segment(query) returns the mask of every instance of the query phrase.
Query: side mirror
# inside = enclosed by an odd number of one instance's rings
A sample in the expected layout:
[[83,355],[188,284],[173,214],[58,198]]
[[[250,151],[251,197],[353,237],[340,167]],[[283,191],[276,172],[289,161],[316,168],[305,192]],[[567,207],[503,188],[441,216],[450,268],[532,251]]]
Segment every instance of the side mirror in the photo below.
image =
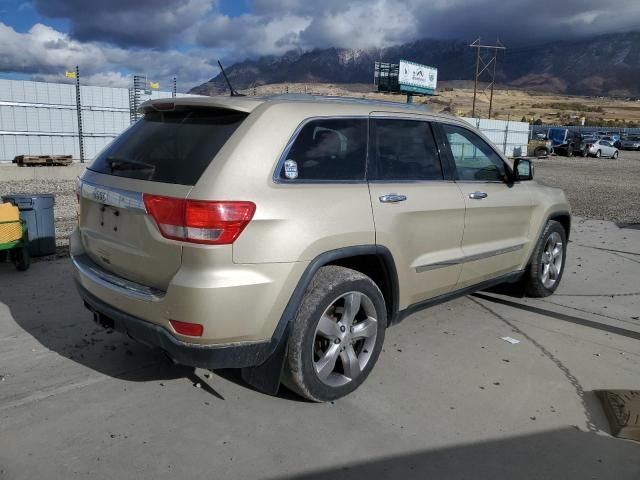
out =
[[531,160],[520,158],[516,158],[514,161],[513,171],[514,169],[515,179],[517,181],[525,181],[532,180],[534,176],[534,166]]

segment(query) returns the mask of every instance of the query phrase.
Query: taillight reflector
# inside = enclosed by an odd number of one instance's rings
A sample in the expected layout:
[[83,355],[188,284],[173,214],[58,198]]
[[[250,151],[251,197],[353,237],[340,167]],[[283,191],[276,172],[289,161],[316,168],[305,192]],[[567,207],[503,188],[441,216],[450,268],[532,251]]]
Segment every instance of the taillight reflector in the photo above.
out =
[[200,324],[191,323],[174,320],[170,320],[170,323],[176,332],[179,334],[187,336],[198,337],[202,336],[203,330],[203,326]]
[[144,201],[147,211],[155,221],[162,235],[167,238],[195,243],[208,244],[229,244],[233,243],[251,220],[255,212],[255,203],[243,201],[209,201],[191,200],[144,194]]

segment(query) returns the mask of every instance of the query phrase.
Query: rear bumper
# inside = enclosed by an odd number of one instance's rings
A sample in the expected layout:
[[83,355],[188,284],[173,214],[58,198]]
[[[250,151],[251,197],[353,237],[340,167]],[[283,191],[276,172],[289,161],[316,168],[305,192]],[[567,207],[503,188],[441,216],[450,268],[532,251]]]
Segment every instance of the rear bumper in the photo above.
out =
[[208,369],[249,367],[260,365],[266,361],[275,349],[281,336],[275,334],[270,341],[209,346],[184,343],[177,339],[163,327],[135,317],[119,310],[109,305],[96,297],[78,283],[77,287],[86,307],[94,313],[94,319],[100,324],[122,333],[141,343],[162,349],[177,363],[189,366]]

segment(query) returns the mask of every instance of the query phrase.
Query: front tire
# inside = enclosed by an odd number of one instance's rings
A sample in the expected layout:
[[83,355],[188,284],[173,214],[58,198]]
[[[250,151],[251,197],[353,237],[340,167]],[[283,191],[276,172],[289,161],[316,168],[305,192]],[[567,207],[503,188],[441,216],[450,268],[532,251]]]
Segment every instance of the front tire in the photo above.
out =
[[531,263],[528,268],[526,274],[526,295],[532,297],[546,297],[554,293],[560,283],[564,269],[566,256],[566,233],[563,226],[559,222],[551,220],[546,225],[533,253]]
[[308,399],[319,402],[334,400],[352,392],[366,379],[378,359],[383,344],[387,323],[387,314],[384,298],[378,286],[368,277],[357,271],[338,266],[326,266],[319,270],[308,287],[292,326],[282,382],[291,390]]

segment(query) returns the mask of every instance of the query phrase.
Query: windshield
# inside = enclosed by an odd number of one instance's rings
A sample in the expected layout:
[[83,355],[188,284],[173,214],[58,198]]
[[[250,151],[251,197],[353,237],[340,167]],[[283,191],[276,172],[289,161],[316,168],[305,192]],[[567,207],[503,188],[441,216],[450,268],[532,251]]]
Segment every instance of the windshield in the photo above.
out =
[[246,113],[220,109],[199,109],[195,110],[160,112],[155,111],[149,112],[120,136],[97,157],[88,168],[97,172],[117,176],[158,182],[188,185],[194,185],[215,156],[246,117]]

